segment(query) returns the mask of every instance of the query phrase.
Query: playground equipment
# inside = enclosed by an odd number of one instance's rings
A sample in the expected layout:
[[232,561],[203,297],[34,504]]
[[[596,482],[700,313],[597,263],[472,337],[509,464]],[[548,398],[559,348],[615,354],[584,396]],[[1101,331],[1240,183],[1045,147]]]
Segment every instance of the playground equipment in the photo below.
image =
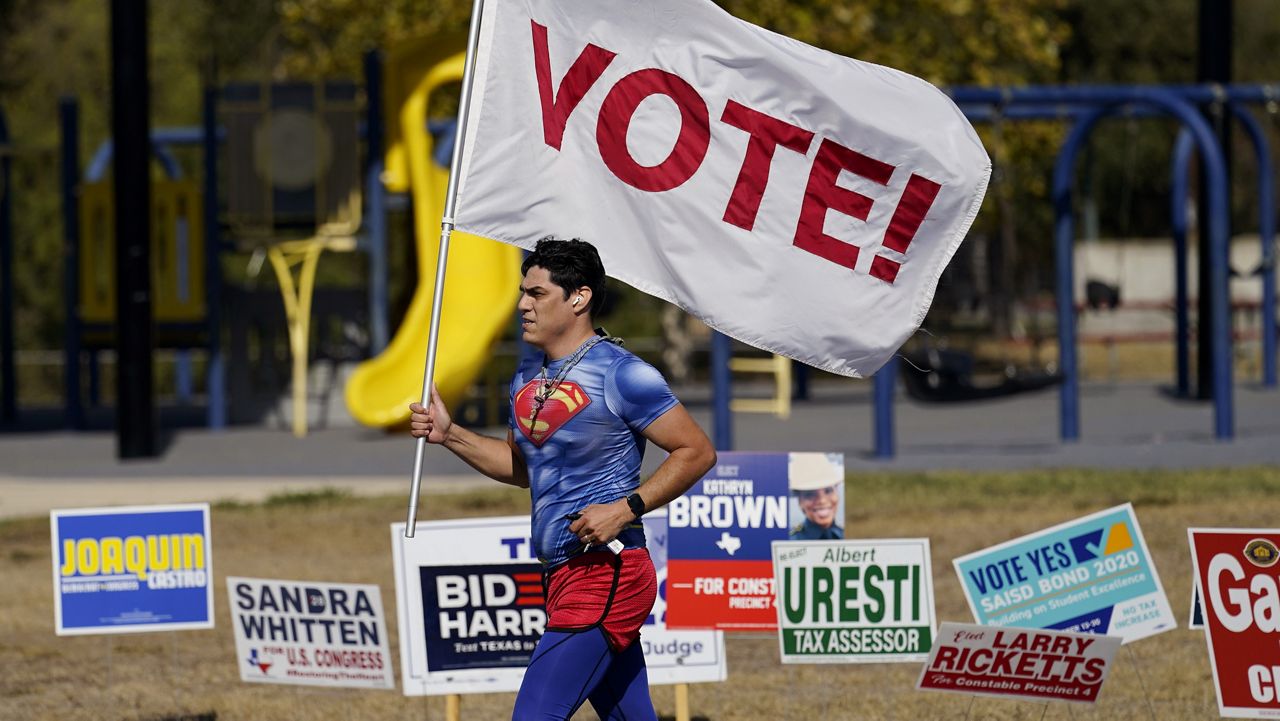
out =
[[[383,427],[406,423],[409,404],[420,399],[433,288],[428,280],[436,276],[440,221],[448,179],[447,163],[452,151],[451,138],[438,143],[427,130],[433,92],[462,78],[464,61],[461,44],[426,39],[395,50],[389,54],[386,86],[388,115],[398,121],[388,124],[385,184],[388,191],[412,193],[419,282],[401,327],[382,354],[358,366],[345,387],[346,404],[354,417],[368,426]],[[437,388],[447,403],[455,404],[489,360],[491,344],[509,324],[519,280],[520,251],[516,247],[454,231],[440,327],[439,352],[434,374]]]
[[14,311],[11,197],[12,180],[11,157],[12,153],[5,114],[0,108],[0,424],[16,420],[16,387]]
[[[164,171],[165,179],[153,183],[151,252],[154,319],[156,323],[156,346],[186,350],[198,348],[209,351],[209,426],[221,427],[219,415],[223,400],[220,392],[216,318],[210,311],[217,306],[217,245],[208,239],[207,197],[197,183],[181,177],[181,169],[169,150],[175,146],[199,146],[202,142],[201,132],[195,128],[157,129],[152,134],[152,153]],[[115,318],[114,213],[112,184],[105,178],[113,154],[110,142],[101,144],[82,176],[80,171],[78,106],[74,98],[60,101],[62,144],[62,200],[67,253],[64,289],[67,318],[64,349],[67,422],[73,428],[82,427],[84,418],[81,376],[81,351],[89,351],[89,399],[96,403],[99,382],[96,352],[111,346]],[[180,397],[190,393],[190,358],[180,353],[177,374]]]
[[307,399],[312,303],[319,260],[324,251],[349,252],[357,249],[357,235],[362,223],[361,175],[359,171],[359,108],[357,88],[351,81],[319,80],[307,82],[229,84],[221,93],[220,109],[226,129],[229,162],[226,217],[232,237],[269,259],[284,303],[291,359],[292,431],[300,438],[307,434]]
[[[1075,122],[1055,165],[1052,195],[1056,217],[1057,310],[1059,341],[1059,369],[1063,377],[1060,393],[1060,437],[1064,442],[1079,439],[1079,382],[1076,349],[1073,261],[1074,230],[1071,200],[1074,160],[1093,128],[1105,117],[1119,112],[1156,113],[1176,118],[1200,150],[1210,202],[1201,225],[1210,241],[1211,286],[1201,290],[1210,296],[1211,314],[1205,321],[1211,337],[1212,382],[1215,437],[1225,441],[1234,437],[1228,252],[1227,179],[1218,141],[1194,104],[1229,103],[1240,118],[1239,103],[1273,103],[1280,93],[1274,86],[1205,86],[1098,86],[953,89],[952,96],[971,120],[1069,119]],[[1264,251],[1260,269],[1264,285],[1263,332],[1263,383],[1273,388],[1276,364],[1275,267],[1269,156],[1263,135],[1244,121],[1260,160],[1259,210],[1267,219],[1259,225]],[[728,339],[713,333],[714,436],[717,448],[732,449]],[[894,455],[892,405],[896,358],[874,375],[875,456],[888,459]],[[1181,344],[1186,339],[1185,268],[1178,268],[1179,279],[1183,279],[1178,337]],[[1185,229],[1185,184],[1174,200],[1174,215]]]

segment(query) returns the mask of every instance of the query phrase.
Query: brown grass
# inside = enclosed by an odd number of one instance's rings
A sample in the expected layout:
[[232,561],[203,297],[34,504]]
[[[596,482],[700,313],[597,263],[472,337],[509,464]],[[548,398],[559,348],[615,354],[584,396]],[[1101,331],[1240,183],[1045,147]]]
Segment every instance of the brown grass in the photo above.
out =
[[[212,513],[217,630],[207,631],[59,638],[54,635],[47,519],[0,522],[0,719],[172,719],[216,713],[216,719],[290,720],[444,718],[443,698],[404,698],[398,691],[372,692],[250,685],[239,681],[223,579],[226,574],[380,584],[397,662],[394,599],[388,524],[404,519],[404,498],[358,499],[333,493],[284,497],[259,505],[219,504]],[[850,479],[848,529],[853,537],[931,537],[938,619],[970,621],[950,560],[958,555],[1125,501],[1133,501],[1178,622],[1184,625],[1191,584],[1185,529],[1191,525],[1268,527],[1280,516],[1280,468],[1190,472],[1058,471],[1012,473],[862,474]],[[1216,702],[1202,634],[1179,628],[1125,647],[1096,707],[1047,705],[913,691],[919,665],[781,666],[773,636],[729,636],[729,681],[691,687],[692,715],[716,721],[771,719],[952,719],[1216,718]],[[497,488],[476,493],[424,497],[422,518],[498,515],[525,512],[528,502],[520,491]],[[461,718],[474,720],[510,718],[511,694],[465,696]],[[674,693],[669,687],[655,687],[652,694],[662,716],[674,715]],[[588,709],[577,718],[595,718]]]

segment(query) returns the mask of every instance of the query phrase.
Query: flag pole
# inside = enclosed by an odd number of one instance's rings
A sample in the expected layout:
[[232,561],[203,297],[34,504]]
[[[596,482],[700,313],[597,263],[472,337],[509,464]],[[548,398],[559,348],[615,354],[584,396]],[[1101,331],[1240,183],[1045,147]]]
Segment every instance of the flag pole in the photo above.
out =
[[[468,38],[454,144],[441,227],[440,238],[421,401],[422,405],[429,407],[437,350],[448,250],[453,227],[458,182],[468,119],[479,27],[484,0],[474,0]],[[415,533],[426,441],[426,437],[419,437],[416,442],[405,537],[412,538]]]

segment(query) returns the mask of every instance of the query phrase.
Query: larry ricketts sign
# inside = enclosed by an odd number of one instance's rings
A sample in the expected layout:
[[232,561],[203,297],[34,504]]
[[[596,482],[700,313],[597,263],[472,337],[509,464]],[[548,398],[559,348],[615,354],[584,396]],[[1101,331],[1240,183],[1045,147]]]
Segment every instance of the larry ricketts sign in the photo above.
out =
[[934,607],[928,538],[815,542],[777,542],[772,545],[777,593],[779,637],[782,663],[921,661],[927,656],[934,633]]
[[1280,718],[1280,597],[1280,529],[1222,529],[1192,528],[1188,530],[1196,584],[1202,603],[1205,631],[1221,716],[1240,718]]
[[953,562],[976,620],[983,625],[1042,628],[1120,636],[1126,643],[1174,628],[1176,623],[1130,503],[1125,504],[958,558]]
[[379,589],[376,585],[364,585],[227,577],[227,584],[241,680],[248,682],[387,689],[395,687]]
[[50,512],[56,633],[60,635],[138,632],[212,628],[212,558],[208,504],[54,510]]
[[1122,640],[1116,637],[1043,630],[1032,631],[1014,628],[996,628],[947,622],[942,625],[917,684],[918,689],[989,695],[1040,701],[1057,700],[1088,703],[1096,701]]

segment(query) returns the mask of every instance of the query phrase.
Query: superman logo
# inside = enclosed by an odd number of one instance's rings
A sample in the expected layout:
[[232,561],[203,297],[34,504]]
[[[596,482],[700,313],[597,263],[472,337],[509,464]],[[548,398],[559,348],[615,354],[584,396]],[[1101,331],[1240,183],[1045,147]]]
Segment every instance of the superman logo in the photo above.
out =
[[541,382],[538,378],[524,385],[516,395],[513,410],[520,430],[534,445],[539,447],[553,434],[591,403],[591,399],[579,385],[570,381],[562,381],[547,399],[541,409],[535,413],[536,406],[535,394]]

